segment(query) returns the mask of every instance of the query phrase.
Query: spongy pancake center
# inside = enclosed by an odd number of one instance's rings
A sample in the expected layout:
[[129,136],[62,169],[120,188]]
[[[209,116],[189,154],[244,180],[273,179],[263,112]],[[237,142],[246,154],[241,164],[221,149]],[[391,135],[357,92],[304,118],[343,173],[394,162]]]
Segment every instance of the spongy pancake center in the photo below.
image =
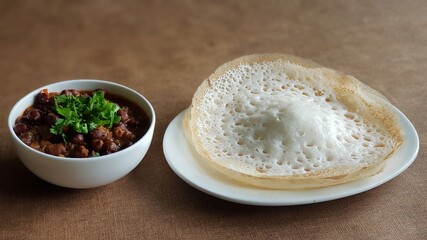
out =
[[[224,161],[234,161],[238,165],[244,164],[253,168],[259,172],[271,175],[302,174],[338,166],[367,165],[379,157],[383,157],[391,150],[392,142],[383,135],[381,127],[364,122],[362,118],[353,112],[349,112],[345,106],[336,100],[333,90],[316,85],[314,81],[309,84],[301,79],[314,79],[315,75],[307,71],[304,76],[283,75],[283,70],[271,65],[257,64],[251,66],[250,72],[246,66],[240,66],[237,74],[215,81],[213,88],[217,91],[210,91],[205,94],[202,106],[210,106],[201,111],[201,115],[198,123],[203,130],[202,144],[209,154],[211,159],[219,162]],[[299,66],[289,65],[287,71],[292,73],[292,69]]]

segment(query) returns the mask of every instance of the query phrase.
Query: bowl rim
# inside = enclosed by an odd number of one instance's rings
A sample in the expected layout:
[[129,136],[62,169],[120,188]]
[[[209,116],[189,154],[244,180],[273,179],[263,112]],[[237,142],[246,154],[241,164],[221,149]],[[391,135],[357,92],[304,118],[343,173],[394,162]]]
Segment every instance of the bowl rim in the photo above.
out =
[[[152,139],[150,132],[154,131],[156,119],[156,115],[154,109],[152,105],[148,100],[148,99],[138,92],[124,85],[109,81],[104,80],[92,79],[72,79],[51,83],[38,88],[26,94],[22,97],[14,104],[9,113],[8,118],[8,126],[9,132],[13,139],[19,144],[28,150],[32,153],[44,158],[57,161],[70,162],[75,162],[79,161],[89,162],[104,161],[115,157],[119,155],[123,155],[130,151],[138,148],[139,143],[148,138]],[[17,119],[12,119],[12,113],[16,112],[18,107],[22,105],[25,100],[30,97],[33,96],[42,90],[59,84],[74,83],[78,83],[87,82],[97,84],[105,84],[110,85],[114,87],[120,88],[133,93],[146,105],[148,109],[142,109],[149,115],[150,119],[150,125],[146,132],[140,139],[130,146],[126,148],[113,153],[107,155],[103,155],[96,157],[73,158],[71,157],[61,157],[48,154],[34,149],[22,142],[19,138],[15,133],[13,129],[14,123]],[[114,93],[115,94],[121,97],[126,98],[126,96]],[[139,102],[131,101],[138,105]],[[19,115],[23,113],[19,113]],[[78,88],[75,89],[79,90]]]

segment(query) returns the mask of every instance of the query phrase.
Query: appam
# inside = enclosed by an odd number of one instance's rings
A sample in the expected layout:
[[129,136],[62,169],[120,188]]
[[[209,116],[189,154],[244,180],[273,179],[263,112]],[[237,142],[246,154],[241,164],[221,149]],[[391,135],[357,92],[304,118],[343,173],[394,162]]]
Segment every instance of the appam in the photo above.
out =
[[356,180],[374,175],[382,171],[388,159],[404,141],[391,104],[387,99],[379,93],[353,77],[322,66],[309,60],[281,54],[260,54],[245,56],[231,61],[220,67],[199,86],[194,95],[190,106],[184,119],[184,127],[196,150],[211,167],[238,181],[258,187],[280,189],[299,189],[329,186]]

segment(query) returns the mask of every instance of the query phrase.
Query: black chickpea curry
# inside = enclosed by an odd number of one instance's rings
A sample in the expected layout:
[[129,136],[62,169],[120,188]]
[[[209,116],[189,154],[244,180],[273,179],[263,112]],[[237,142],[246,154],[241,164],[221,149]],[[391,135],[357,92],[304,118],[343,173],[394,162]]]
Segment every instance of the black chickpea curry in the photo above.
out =
[[147,131],[150,124],[149,118],[145,112],[133,103],[125,99],[102,90],[86,91],[79,91],[72,89],[64,90],[60,92],[49,92],[45,89],[36,95],[34,104],[26,109],[15,121],[14,132],[25,144],[39,151],[56,156],[81,158],[88,157],[94,157],[113,153],[130,146],[142,137]]

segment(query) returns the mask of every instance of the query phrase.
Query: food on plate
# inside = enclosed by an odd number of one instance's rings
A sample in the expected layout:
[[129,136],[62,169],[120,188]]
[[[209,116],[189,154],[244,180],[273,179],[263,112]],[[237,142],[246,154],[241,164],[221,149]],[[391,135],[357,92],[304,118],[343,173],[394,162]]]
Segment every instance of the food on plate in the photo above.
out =
[[80,91],[73,89],[67,89],[60,92],[49,92],[45,88],[35,96],[34,104],[26,109],[16,120],[13,129],[16,135],[27,145],[38,151],[57,156],[81,158],[92,157],[114,153],[131,145],[143,136],[148,129],[150,122],[147,114],[133,103],[123,98],[100,89],[92,91]]
[[321,187],[339,184],[375,175],[382,171],[388,159],[402,143],[403,139],[393,107],[384,96],[351,76],[321,66],[311,61],[291,56],[278,54],[247,55],[224,64],[199,86],[185,115],[184,126],[197,151],[210,166],[235,179],[248,184],[264,188],[285,189],[297,189]]

